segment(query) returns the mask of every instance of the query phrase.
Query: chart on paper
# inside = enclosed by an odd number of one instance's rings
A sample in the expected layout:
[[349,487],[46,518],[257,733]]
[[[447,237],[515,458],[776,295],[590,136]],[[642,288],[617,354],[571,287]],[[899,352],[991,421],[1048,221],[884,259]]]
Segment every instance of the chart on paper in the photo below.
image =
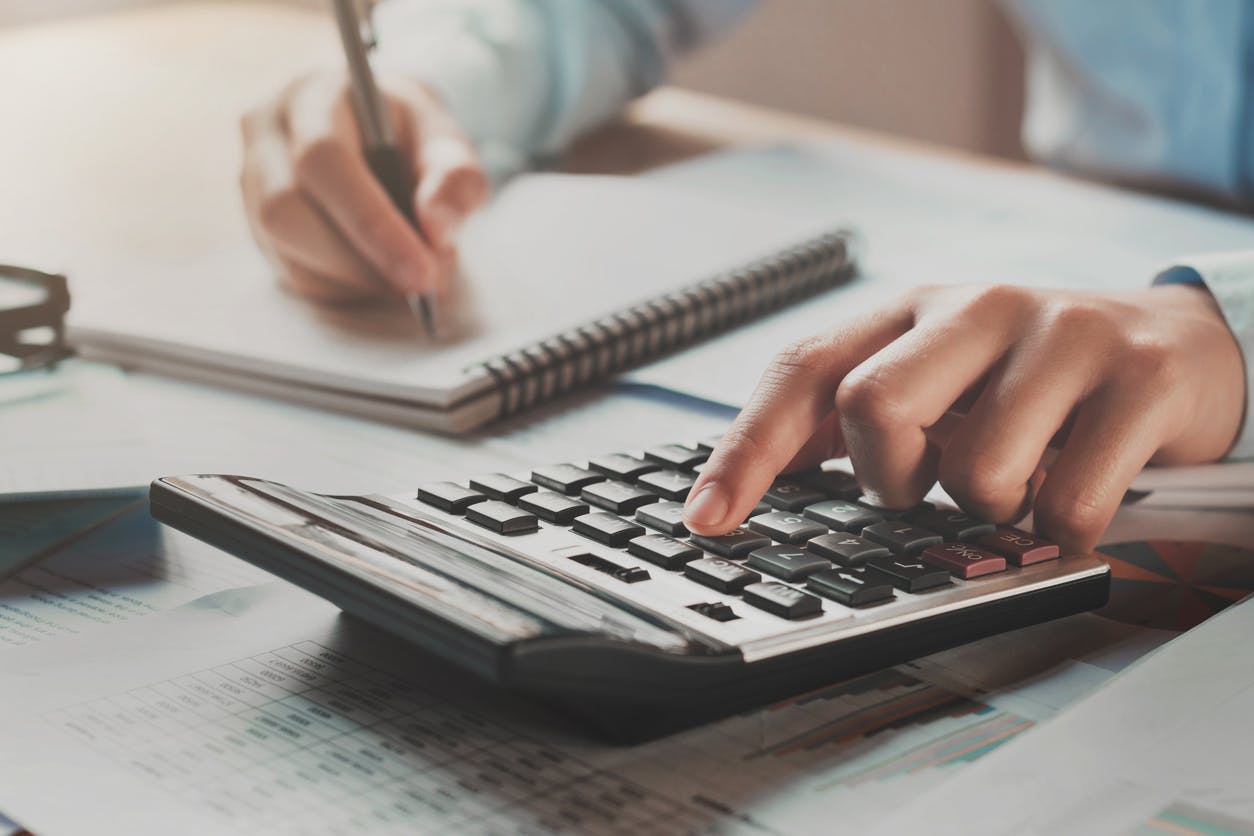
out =
[[[1092,647],[1060,634],[1050,645],[1028,630],[980,647],[866,675],[747,714],[641,746],[627,748],[549,743],[543,733],[479,702],[383,669],[332,648],[333,640],[314,637],[93,698],[42,715],[72,739],[113,760],[148,788],[159,788],[226,824],[243,822],[313,832],[432,829],[478,832],[804,832],[836,805],[849,825],[872,821],[888,806],[945,781],[963,766],[997,748],[1110,674],[1102,651],[1140,634],[1127,626],[1092,618],[1074,628]],[[1015,678],[1008,651],[1018,645],[1029,666],[1060,652],[1092,656],[1094,663],[1071,662],[1083,675],[1058,675],[1048,694],[1021,687],[1010,693],[981,693],[980,682],[992,688]]]
[[702,826],[703,811],[614,775],[414,685],[346,657],[310,640],[55,712],[48,719],[115,756],[148,779],[242,827],[335,832],[442,829],[448,832],[617,832],[686,833]]
[[0,583],[0,646],[18,646],[82,632],[159,612],[218,590],[260,583],[271,578],[266,573],[183,535],[161,528],[149,515],[146,499],[94,500],[109,505],[96,516],[72,520],[62,513],[55,521],[64,525],[57,542],[37,554],[39,562]]

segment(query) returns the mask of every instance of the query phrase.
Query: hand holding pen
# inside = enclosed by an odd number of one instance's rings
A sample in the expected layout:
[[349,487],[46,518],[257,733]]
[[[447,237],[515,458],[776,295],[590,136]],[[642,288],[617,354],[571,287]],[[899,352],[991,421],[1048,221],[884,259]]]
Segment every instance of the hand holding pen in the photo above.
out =
[[443,103],[422,84],[409,80],[389,79],[376,94],[376,114],[385,114],[384,128],[355,102],[361,99],[343,73],[323,73],[297,79],[274,100],[248,113],[242,122],[245,151],[241,182],[252,231],[289,289],[329,304],[385,299],[439,299],[446,291],[456,260],[456,233],[469,215],[486,200],[489,185],[472,145]]

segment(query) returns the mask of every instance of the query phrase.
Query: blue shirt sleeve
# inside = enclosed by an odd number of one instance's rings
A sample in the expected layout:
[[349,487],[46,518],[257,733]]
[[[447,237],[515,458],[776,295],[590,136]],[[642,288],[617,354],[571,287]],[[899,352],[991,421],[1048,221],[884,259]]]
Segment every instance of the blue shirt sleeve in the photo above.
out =
[[752,0],[395,0],[380,5],[377,12],[381,66],[427,82],[443,99],[476,144],[494,180],[556,154],[579,135],[612,118],[627,102],[662,82],[674,57],[720,33],[752,5]]

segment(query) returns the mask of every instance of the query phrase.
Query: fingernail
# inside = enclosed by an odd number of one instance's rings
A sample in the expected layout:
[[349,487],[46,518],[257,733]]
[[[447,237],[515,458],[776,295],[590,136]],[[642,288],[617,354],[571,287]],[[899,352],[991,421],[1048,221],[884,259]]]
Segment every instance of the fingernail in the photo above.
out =
[[701,526],[713,527],[719,525],[727,515],[729,503],[728,498],[725,493],[717,483],[711,482],[702,487],[695,495],[691,496],[686,504],[684,515],[686,520]]

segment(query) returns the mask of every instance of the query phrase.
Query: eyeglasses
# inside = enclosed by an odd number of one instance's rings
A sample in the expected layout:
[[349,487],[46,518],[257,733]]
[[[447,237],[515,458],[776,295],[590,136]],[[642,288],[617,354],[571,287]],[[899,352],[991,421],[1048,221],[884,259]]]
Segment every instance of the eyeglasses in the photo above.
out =
[[65,316],[71,306],[66,277],[27,268],[0,264],[0,375],[43,369],[50,369],[74,353],[65,340]]

